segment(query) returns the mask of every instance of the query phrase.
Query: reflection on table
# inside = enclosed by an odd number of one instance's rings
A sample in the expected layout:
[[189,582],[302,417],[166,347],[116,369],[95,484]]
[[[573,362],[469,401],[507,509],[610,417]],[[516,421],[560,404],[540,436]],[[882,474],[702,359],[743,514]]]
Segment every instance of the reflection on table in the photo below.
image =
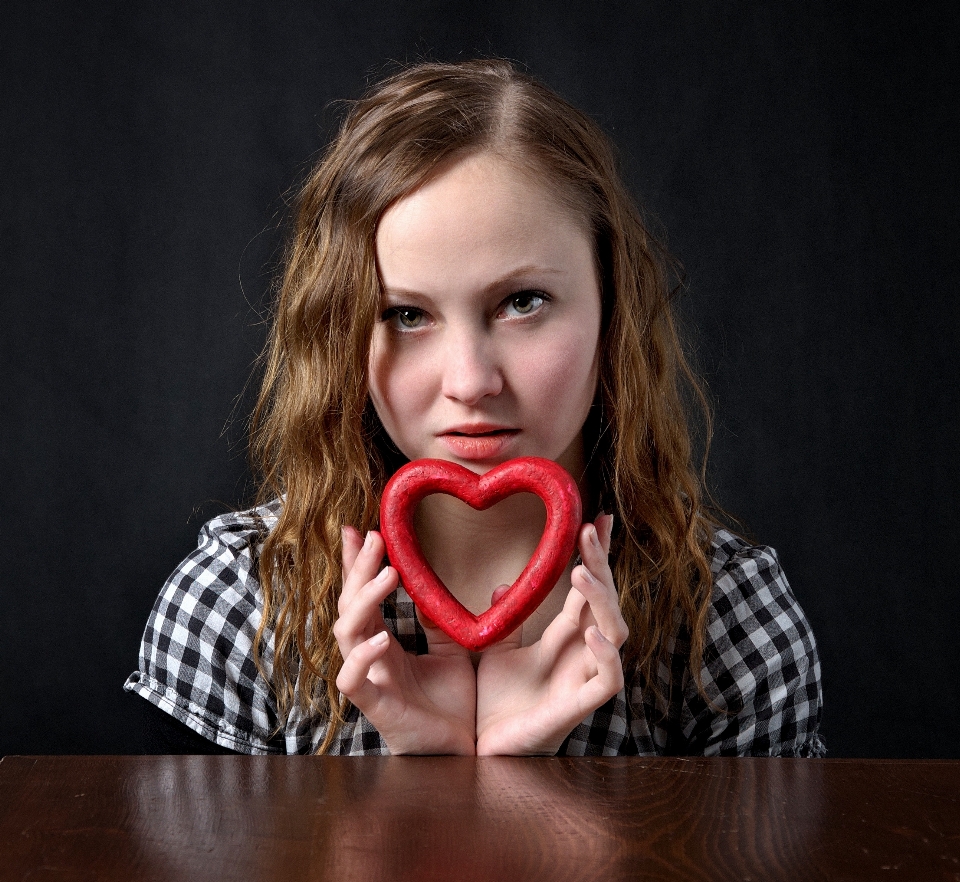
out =
[[7,757],[0,761],[0,879],[253,879],[476,880],[550,879],[767,880],[914,878],[960,880],[960,762],[901,762],[821,760],[546,759],[425,757],[389,758],[174,756],[168,757]]

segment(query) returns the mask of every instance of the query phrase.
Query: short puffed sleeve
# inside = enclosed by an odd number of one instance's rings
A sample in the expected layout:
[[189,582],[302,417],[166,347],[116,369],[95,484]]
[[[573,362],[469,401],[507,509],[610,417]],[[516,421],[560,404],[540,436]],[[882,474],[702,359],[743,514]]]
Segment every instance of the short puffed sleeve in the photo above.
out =
[[707,627],[702,675],[703,695],[691,675],[686,681],[679,730],[690,754],[753,756],[823,756],[826,750],[818,731],[822,705],[819,658],[812,630],[789,585],[773,548],[752,546],[727,531],[717,531],[713,553],[714,591]]
[[268,506],[218,517],[203,526],[196,550],[181,563],[159,594],[147,622],[141,644],[138,670],[127,679],[124,689],[135,692],[204,737],[234,751],[251,754],[284,753],[283,737],[277,737],[277,706],[267,678],[272,665],[272,638],[264,641],[261,672],[254,660],[254,643],[263,607],[262,592],[257,575],[256,554],[258,546],[275,520],[275,511]]

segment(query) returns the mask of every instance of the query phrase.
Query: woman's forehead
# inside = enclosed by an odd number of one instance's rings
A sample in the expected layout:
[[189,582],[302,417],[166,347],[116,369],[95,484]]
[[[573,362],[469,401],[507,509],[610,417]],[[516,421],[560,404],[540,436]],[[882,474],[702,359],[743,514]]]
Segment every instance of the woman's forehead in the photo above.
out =
[[406,192],[391,202],[381,216],[379,223],[399,206],[421,201],[424,195],[448,185],[451,179],[463,182],[474,179],[487,188],[490,200],[504,195],[494,189],[498,182],[505,181],[509,189],[519,191],[526,198],[534,198],[556,215],[562,215],[582,225],[587,232],[592,226],[582,193],[562,181],[560,175],[553,173],[528,151],[515,147],[508,149],[498,147],[457,151],[443,160]]
[[387,287],[408,287],[407,277],[428,275],[434,270],[453,270],[461,262],[467,270],[480,259],[504,273],[520,267],[538,265],[546,269],[563,269],[575,240],[586,240],[581,219],[573,214],[539,178],[494,154],[471,155],[449,166],[390,207],[381,220],[377,232],[377,259]]

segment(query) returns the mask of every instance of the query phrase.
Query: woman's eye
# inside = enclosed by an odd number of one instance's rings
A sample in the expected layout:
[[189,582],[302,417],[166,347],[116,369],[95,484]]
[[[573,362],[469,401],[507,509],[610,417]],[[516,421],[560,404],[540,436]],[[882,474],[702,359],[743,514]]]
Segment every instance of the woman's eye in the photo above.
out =
[[529,315],[541,308],[545,301],[545,296],[541,293],[533,291],[523,291],[511,296],[506,302],[504,311],[508,314],[517,315]]
[[416,329],[422,326],[424,322],[424,313],[419,309],[411,307],[402,307],[393,307],[385,311],[381,316],[381,320],[385,322],[390,322],[397,328],[401,330],[411,330]]

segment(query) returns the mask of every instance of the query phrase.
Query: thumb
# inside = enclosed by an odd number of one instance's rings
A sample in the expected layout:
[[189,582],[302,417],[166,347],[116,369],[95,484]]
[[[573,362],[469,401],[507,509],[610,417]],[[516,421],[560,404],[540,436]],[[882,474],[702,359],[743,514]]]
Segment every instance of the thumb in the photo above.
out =
[[418,607],[415,607],[417,617],[424,631],[427,641],[429,654],[441,656],[456,656],[465,654],[467,651],[450,637],[430,618]]
[[[522,623],[515,630],[487,649],[486,652],[494,653],[500,651],[519,648],[522,644],[522,633],[523,627]],[[491,599],[491,607],[497,604],[502,597],[510,590],[511,585],[503,584],[494,589]]]

